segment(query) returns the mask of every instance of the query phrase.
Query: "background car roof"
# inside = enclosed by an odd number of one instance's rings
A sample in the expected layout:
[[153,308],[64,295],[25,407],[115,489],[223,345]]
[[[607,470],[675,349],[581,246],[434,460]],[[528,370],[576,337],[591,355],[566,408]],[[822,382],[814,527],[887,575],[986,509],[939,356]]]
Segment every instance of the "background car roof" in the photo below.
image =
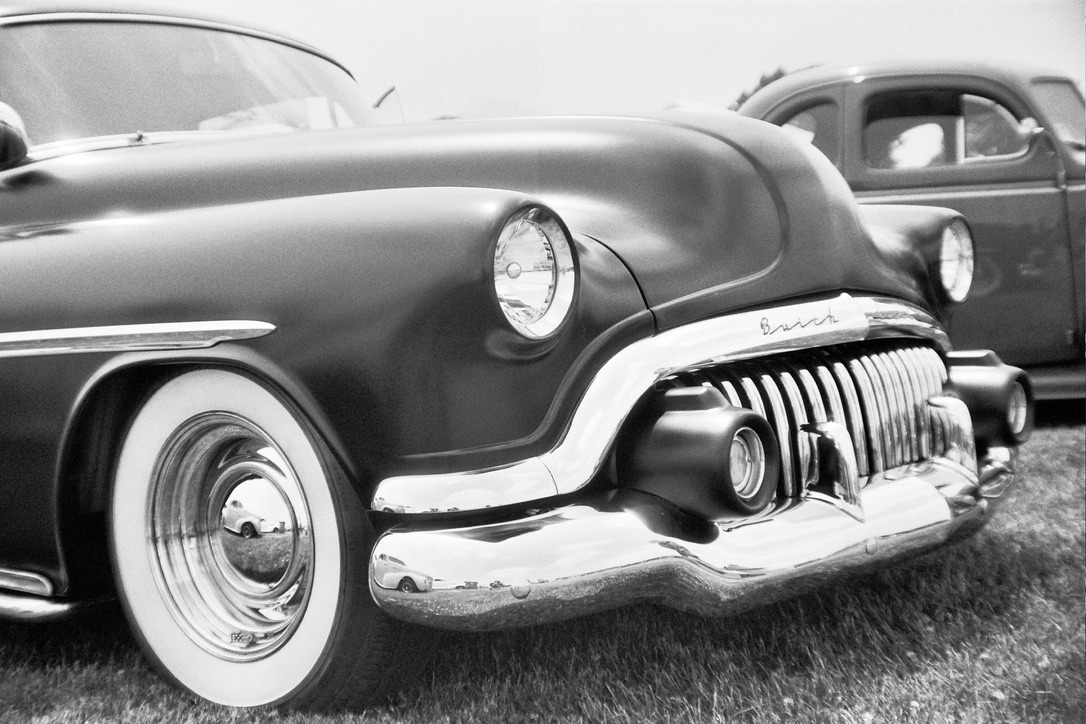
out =
[[846,82],[861,82],[867,78],[903,76],[970,76],[990,80],[1020,90],[1036,78],[1067,78],[1066,74],[1052,69],[1018,64],[1000,65],[996,64],[961,60],[908,60],[904,61],[885,61],[853,65],[816,66],[791,73],[752,94],[739,110],[745,115],[756,115],[766,112],[779,101],[800,91],[823,85],[830,85]]

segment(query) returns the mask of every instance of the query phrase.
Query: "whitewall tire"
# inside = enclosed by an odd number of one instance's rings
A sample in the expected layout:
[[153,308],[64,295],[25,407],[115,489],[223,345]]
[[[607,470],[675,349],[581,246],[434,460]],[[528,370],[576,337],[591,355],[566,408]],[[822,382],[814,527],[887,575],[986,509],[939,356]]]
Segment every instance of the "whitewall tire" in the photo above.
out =
[[[369,598],[366,575],[373,536],[355,495],[304,420],[275,393],[247,376],[224,370],[206,369],[184,373],[159,386],[135,415],[122,445],[116,470],[110,513],[111,547],[120,597],[132,626],[147,654],[172,680],[201,697],[230,706],[286,705],[313,707],[361,703],[383,693],[410,636],[404,626],[386,617]],[[249,538],[228,524],[229,516],[243,513],[258,531]]]

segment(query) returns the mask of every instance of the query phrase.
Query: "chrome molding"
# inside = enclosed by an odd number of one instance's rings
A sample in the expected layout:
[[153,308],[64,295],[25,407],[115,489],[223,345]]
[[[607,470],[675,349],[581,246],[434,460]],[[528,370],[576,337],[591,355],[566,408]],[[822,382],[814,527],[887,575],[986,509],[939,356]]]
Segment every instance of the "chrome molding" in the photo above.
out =
[[861,205],[868,204],[892,204],[926,202],[935,204],[941,201],[945,204],[945,199],[958,198],[1002,198],[1011,194],[1020,195],[1047,195],[1061,193],[1060,189],[1054,186],[1043,186],[1021,187],[1008,186],[1004,188],[992,189],[986,189],[958,190],[946,189],[934,192],[930,191],[923,191],[916,193],[887,194],[882,191],[865,191],[856,193],[857,200]]
[[859,297],[854,300],[868,319],[872,332],[905,332],[934,341],[944,350],[950,347],[949,337],[932,316],[922,310],[894,299],[874,297]]
[[[708,615],[726,615],[795,594],[841,575],[929,549],[976,531],[989,519],[994,506],[1013,480],[1014,451],[998,448],[984,461],[980,475],[942,457],[888,471],[861,491],[851,490],[864,514],[862,521],[824,494],[807,493],[803,498],[781,501],[774,510],[749,520],[711,523],[695,535],[682,525],[669,525],[669,510],[646,498],[594,504],[576,504],[515,521],[445,530],[395,528],[378,540],[371,560],[370,591],[380,607],[393,617],[422,624],[462,630],[484,630],[552,622],[634,603],[653,601]],[[433,581],[428,590],[402,591],[373,575],[378,561],[395,559],[403,570]]]
[[[0,619],[38,623],[58,620],[66,617],[89,604],[82,602],[60,602],[23,595],[11,594],[0,590]],[[100,601],[94,601],[89,603],[100,603]]]
[[41,161],[73,154],[130,147],[158,145],[191,141],[205,141],[230,138],[270,136],[290,132],[279,129],[255,128],[254,129],[221,131],[173,131],[137,132],[85,138],[79,138],[34,145],[29,149],[28,156],[29,161]]
[[121,325],[0,333],[0,358],[103,352],[121,352],[209,348],[223,342],[257,338],[273,333],[277,327],[265,322],[241,320]]
[[379,482],[372,504],[375,509],[404,513],[449,512],[518,504],[576,491],[588,482],[603,465],[609,449],[629,413],[644,392],[663,379],[677,372],[778,353],[865,340],[874,333],[898,333],[930,339],[946,349],[949,340],[928,313],[899,301],[880,298],[857,298],[843,294],[833,298],[709,319],[672,329],[636,342],[616,353],[597,373],[582,398],[560,443],[548,453],[504,467],[463,472],[389,477]]
[[54,590],[51,580],[40,574],[12,569],[0,568],[0,588],[44,597],[53,596]]

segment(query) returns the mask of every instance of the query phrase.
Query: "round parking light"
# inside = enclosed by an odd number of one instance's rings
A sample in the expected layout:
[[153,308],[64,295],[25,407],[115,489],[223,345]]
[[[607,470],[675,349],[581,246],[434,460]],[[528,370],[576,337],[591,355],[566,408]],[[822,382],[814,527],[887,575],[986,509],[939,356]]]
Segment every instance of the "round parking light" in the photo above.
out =
[[741,409],[727,410],[733,417],[729,432],[725,438],[727,446],[727,464],[721,482],[723,495],[729,507],[742,514],[754,514],[763,511],[775,497],[779,473],[779,463],[776,441],[768,422],[754,411]]

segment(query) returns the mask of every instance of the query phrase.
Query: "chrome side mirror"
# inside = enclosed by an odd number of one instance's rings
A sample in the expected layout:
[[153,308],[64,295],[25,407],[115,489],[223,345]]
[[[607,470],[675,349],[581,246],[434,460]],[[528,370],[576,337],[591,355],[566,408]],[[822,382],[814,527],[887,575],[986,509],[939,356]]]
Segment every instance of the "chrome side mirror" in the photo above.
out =
[[27,156],[29,144],[29,140],[21,118],[15,110],[8,105],[0,102],[0,170],[4,170],[15,166],[23,162]]

